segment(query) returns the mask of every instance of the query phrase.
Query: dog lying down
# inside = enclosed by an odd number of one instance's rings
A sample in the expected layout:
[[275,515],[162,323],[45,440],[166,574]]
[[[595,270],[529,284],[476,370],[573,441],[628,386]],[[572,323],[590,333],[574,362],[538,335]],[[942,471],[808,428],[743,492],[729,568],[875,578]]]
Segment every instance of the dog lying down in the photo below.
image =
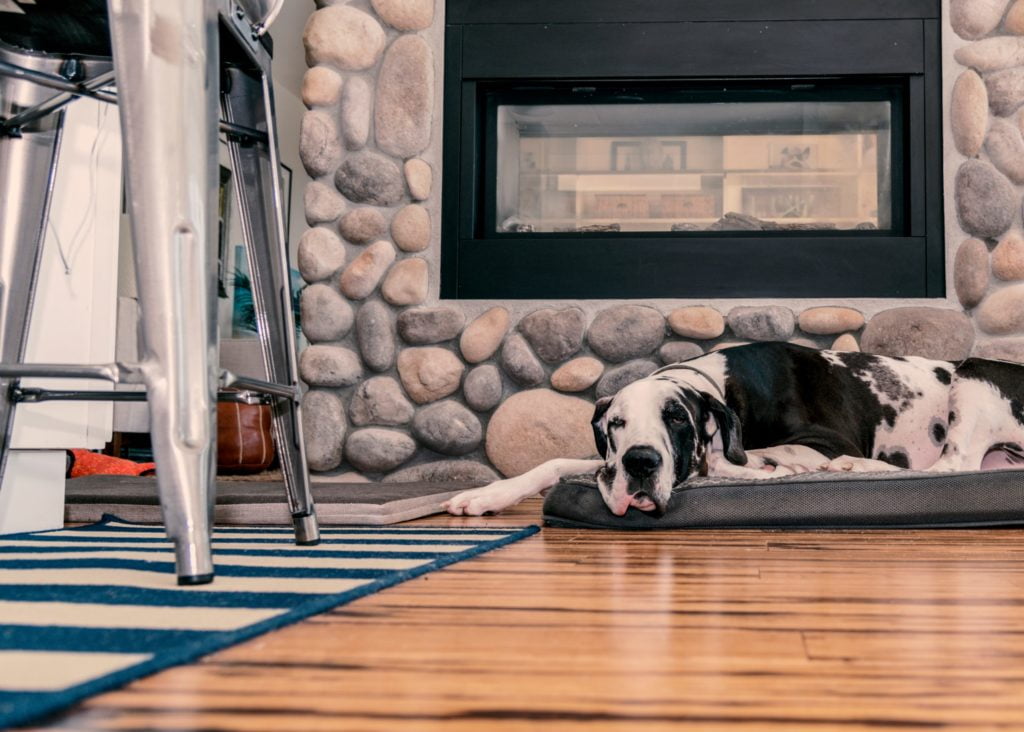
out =
[[443,504],[454,515],[477,515],[499,511],[553,486],[567,476],[594,473],[604,502],[614,514],[622,516],[630,507],[663,514],[673,489],[696,475],[760,479],[817,471],[871,472],[907,468],[939,472],[1024,467],[1024,364],[973,358],[957,363],[914,357],[885,357],[856,352],[820,351],[792,344],[771,342],[738,346],[667,366],[596,402],[592,425],[600,459],[553,459],[519,476],[460,493]]

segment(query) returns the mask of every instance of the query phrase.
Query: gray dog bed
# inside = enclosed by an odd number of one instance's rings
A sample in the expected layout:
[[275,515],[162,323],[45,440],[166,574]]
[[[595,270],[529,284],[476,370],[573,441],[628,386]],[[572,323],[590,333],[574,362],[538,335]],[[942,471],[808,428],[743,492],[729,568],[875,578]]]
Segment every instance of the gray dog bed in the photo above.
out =
[[660,517],[631,508],[620,518],[609,512],[592,480],[579,478],[559,484],[550,491],[544,503],[544,519],[547,525],[558,527],[622,529],[739,528],[825,529],[830,528],[910,528],[1024,526],[1024,469],[979,472],[933,473],[910,471],[853,474],[837,473],[814,473],[760,481],[706,478],[696,478],[674,492],[665,515]]

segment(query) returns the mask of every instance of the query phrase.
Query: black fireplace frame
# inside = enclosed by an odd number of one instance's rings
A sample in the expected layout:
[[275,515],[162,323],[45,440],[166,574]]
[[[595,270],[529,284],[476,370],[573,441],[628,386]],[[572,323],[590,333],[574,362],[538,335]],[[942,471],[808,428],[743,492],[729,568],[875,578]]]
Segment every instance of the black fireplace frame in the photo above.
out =
[[[514,4],[478,0],[446,0],[441,286],[442,299],[499,299],[814,297],[943,297],[945,293],[945,250],[943,229],[940,0],[633,0],[520,0]],[[561,233],[513,233],[495,231],[489,164],[493,165],[494,141],[487,133],[488,95],[499,89],[533,88],[540,94],[565,89],[607,88],[625,82],[686,87],[721,80],[724,85],[761,80],[769,87],[791,83],[793,89],[831,79],[904,83],[902,127],[893,139],[894,169],[899,155],[907,162],[894,178],[894,231]]]

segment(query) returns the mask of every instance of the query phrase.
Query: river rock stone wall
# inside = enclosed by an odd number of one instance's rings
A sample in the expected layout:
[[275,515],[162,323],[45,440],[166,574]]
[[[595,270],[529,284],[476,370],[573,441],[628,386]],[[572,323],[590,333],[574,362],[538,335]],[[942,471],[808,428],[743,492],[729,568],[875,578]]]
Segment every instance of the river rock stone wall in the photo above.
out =
[[946,0],[947,75],[956,77],[947,86],[946,199],[956,209],[947,228],[949,298],[932,301],[716,301],[451,302],[438,300],[440,113],[443,0],[318,0],[303,36],[308,67],[302,92],[308,110],[301,128],[300,158],[313,180],[304,197],[309,229],[298,244],[298,266],[308,285],[301,295],[302,323],[310,345],[300,356],[300,376],[309,387],[303,402],[303,423],[311,469],[355,480],[484,480],[514,475],[553,456],[589,456],[594,450],[589,424],[593,401],[666,364],[746,341],[786,340],[816,347],[957,359],[976,354],[1024,361],[1024,234],[1020,233],[1024,154],[1024,0]]

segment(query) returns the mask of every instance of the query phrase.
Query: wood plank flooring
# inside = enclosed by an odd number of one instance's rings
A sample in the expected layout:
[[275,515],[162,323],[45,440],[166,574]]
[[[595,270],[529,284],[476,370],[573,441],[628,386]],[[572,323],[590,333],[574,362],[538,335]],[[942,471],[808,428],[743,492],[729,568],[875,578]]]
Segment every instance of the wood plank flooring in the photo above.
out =
[[[445,730],[803,730],[1024,729],[1024,532],[1017,530],[829,532],[695,531],[636,533],[545,529],[540,535],[352,603],[323,615],[92,699],[50,725],[55,729],[132,730],[377,730],[391,732]],[[435,517],[417,523],[433,525],[519,525],[539,522],[541,502],[532,500],[501,516],[479,519]]]

